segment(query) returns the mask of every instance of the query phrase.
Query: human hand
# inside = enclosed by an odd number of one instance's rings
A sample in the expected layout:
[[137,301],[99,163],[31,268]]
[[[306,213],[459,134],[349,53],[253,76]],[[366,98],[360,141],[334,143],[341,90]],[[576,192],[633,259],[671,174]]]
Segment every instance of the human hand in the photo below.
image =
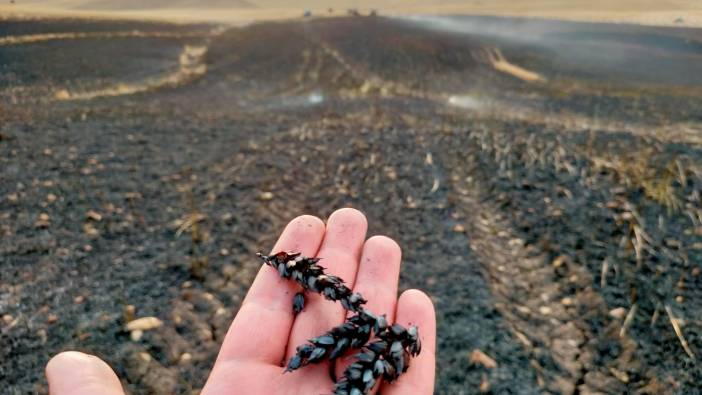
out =
[[[329,394],[333,387],[333,374],[340,378],[346,363],[342,357],[336,364],[328,361],[283,374],[284,364],[295,352],[295,347],[345,321],[346,313],[340,305],[315,294],[307,294],[304,310],[297,317],[292,310],[292,300],[299,287],[292,282],[280,278],[274,269],[265,265],[260,270],[228,331],[202,395],[261,394]],[[367,224],[364,214],[352,209],[341,209],[331,215],[326,225],[317,217],[301,216],[288,223],[272,251],[295,251],[307,256],[318,256],[329,273],[345,279],[354,292],[360,292],[368,301],[365,307],[378,314],[386,314],[389,322],[395,321],[406,326],[415,325],[419,327],[423,350],[412,362],[408,371],[395,383],[379,385],[383,394],[392,395],[408,394],[429,395],[433,393],[435,370],[435,312],[431,301],[422,291],[407,290],[397,299],[401,255],[401,249],[393,240],[383,236],[375,236],[365,241]],[[56,355],[48,364],[46,370],[51,395],[124,395],[117,376],[106,363],[96,357],[76,352],[67,352]]]

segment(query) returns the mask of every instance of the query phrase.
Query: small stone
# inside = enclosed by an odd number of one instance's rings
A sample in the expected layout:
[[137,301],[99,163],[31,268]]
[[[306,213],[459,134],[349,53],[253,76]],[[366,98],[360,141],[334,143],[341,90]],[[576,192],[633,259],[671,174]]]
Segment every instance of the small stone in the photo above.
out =
[[2,319],[4,323],[9,325],[13,320],[13,316],[9,314],[4,314],[2,317]]
[[140,341],[142,337],[144,332],[141,330],[134,330],[130,332],[130,337],[132,341],[136,342]]
[[223,256],[228,256],[229,254],[230,253],[228,249],[224,248],[223,247],[220,251],[220,255]]
[[694,267],[691,272],[692,276],[697,277],[702,273],[702,269],[699,268],[701,267]]
[[455,224],[453,228],[453,231],[457,233],[464,233],[465,231],[465,227],[461,224]]
[[155,317],[143,317],[136,319],[127,323],[126,328],[128,331],[142,330],[142,331],[154,329],[162,326],[163,322],[159,319]]
[[98,222],[102,220],[102,215],[96,211],[92,210],[88,210],[86,213],[86,216],[87,218]]
[[49,193],[48,195],[47,193],[46,199],[48,203],[52,203],[56,201],[58,198],[55,194],[51,193]]
[[570,306],[574,305],[574,302],[572,298],[568,297],[563,297],[565,298],[561,299],[561,304],[564,306]]
[[553,311],[551,307],[547,306],[543,306],[539,307],[539,312],[543,315],[550,315]]
[[567,263],[568,257],[564,255],[561,255],[559,256],[553,260],[552,264],[554,268],[559,268],[562,266]]
[[85,297],[81,295],[77,296],[73,299],[74,304],[80,304],[84,303],[85,299]]
[[624,371],[619,370],[615,368],[610,368],[610,371],[617,379],[626,384],[629,383],[630,379],[627,373]]
[[93,248],[91,245],[87,244],[83,246],[83,250],[86,252],[90,252],[94,249]]
[[47,228],[50,224],[50,217],[49,215],[45,213],[40,213],[35,223],[35,226],[39,228]]
[[52,324],[58,321],[59,317],[55,314],[52,313],[48,315],[47,319],[47,323]]
[[522,239],[518,238],[512,238],[508,243],[509,246],[512,247],[519,246],[523,246],[525,242]]
[[498,366],[495,360],[480,350],[476,349],[471,352],[469,360],[471,364],[479,364],[483,366],[488,369],[493,369]]
[[268,201],[273,199],[274,197],[273,193],[268,191],[265,191],[260,194],[259,198],[264,201]]
[[220,218],[220,220],[225,222],[229,221],[233,218],[233,214],[231,213],[224,213]]
[[83,225],[83,229],[86,235],[90,237],[95,237],[99,236],[99,231],[90,223],[86,223]]
[[189,363],[192,359],[192,355],[189,353],[185,352],[180,356],[179,361],[180,364],[185,364]]
[[626,309],[622,307],[618,307],[611,310],[610,309],[609,316],[610,316],[616,319],[622,319],[626,316],[627,312],[627,310]]
[[684,297],[681,295],[677,295],[675,299],[677,303],[683,303],[684,301]]

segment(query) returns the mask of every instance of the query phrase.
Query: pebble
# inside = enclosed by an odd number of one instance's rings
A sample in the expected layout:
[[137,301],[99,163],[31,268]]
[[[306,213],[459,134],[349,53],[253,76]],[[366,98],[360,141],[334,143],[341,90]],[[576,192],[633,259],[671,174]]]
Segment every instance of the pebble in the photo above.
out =
[[52,324],[57,322],[59,318],[58,315],[51,313],[53,314],[49,314],[47,318],[47,323]]
[[564,306],[570,306],[574,305],[574,302],[572,298],[568,297],[563,297],[565,298],[561,299],[561,304]]
[[86,212],[86,216],[87,218],[98,222],[102,220],[102,215],[96,211],[94,210],[89,210]]
[[144,332],[141,330],[134,330],[130,332],[130,337],[132,341],[136,342],[140,341],[142,337]]
[[626,315],[627,314],[627,310],[626,309],[622,307],[618,307],[611,310],[610,309],[609,315],[614,318],[619,319],[623,319]]
[[185,364],[191,361],[192,359],[192,355],[189,353],[186,352],[182,354],[179,359],[179,363],[184,364]]
[[465,227],[461,224],[457,224],[453,226],[453,231],[457,233],[464,233],[465,231]]
[[142,317],[129,322],[125,325],[127,330],[132,331],[141,330],[141,331],[154,329],[162,326],[163,322],[159,319],[155,317]]
[[488,369],[495,369],[498,365],[495,360],[486,354],[482,351],[478,349],[474,349],[470,355],[469,360],[471,364],[479,364],[483,366]]
[[558,268],[562,266],[567,262],[568,258],[568,257],[564,255],[561,255],[559,256],[553,260],[552,264],[554,268]]
[[264,201],[268,201],[273,199],[274,198],[274,194],[272,192],[266,191],[260,194],[259,198]]
[[38,217],[36,223],[35,221],[35,226],[41,228],[45,228],[49,226],[50,224],[50,217],[49,215],[45,213],[41,213]]
[[99,235],[99,231],[90,223],[86,223],[83,225],[83,229],[86,235],[91,237],[95,237]]

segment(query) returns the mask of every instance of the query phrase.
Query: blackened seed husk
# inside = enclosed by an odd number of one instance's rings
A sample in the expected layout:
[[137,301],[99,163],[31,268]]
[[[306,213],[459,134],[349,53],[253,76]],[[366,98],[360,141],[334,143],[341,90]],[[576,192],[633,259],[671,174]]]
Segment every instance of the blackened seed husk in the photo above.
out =
[[306,257],[296,253],[279,252],[270,256],[260,253],[257,254],[266,264],[276,269],[281,277],[293,279],[304,288],[316,293],[320,293],[327,299],[341,302],[345,309],[356,312],[362,311],[362,305],[367,302],[359,293],[353,293],[351,289],[344,285],[343,280],[335,276],[325,274],[324,268],[318,265],[319,259]]
[[[347,367],[342,378],[336,383],[333,391],[335,395],[365,395],[382,379],[392,382],[408,369],[410,357],[418,355],[421,349],[417,327],[406,328],[398,324],[389,326],[384,316],[377,316],[362,307],[367,302],[359,293],[355,293],[345,285],[341,278],[326,274],[323,267],[318,265],[319,259],[305,257],[296,253],[280,252],[269,256],[258,254],[266,264],[277,270],[280,276],[297,282],[303,289],[323,295],[327,299],[340,302],[344,309],[356,313],[348,318],[344,323],[315,338],[310,339],[308,343],[297,347],[296,353],[287,364],[286,372],[293,371],[309,364],[339,358],[351,349],[361,349],[355,355],[356,360]],[[293,310],[298,314],[304,307],[304,293],[297,293],[293,300]],[[369,343],[372,336],[376,339]]]
[[296,293],[293,299],[293,311],[297,314],[301,312],[304,308],[305,299],[304,298],[304,294],[301,292],[297,292],[299,293]]

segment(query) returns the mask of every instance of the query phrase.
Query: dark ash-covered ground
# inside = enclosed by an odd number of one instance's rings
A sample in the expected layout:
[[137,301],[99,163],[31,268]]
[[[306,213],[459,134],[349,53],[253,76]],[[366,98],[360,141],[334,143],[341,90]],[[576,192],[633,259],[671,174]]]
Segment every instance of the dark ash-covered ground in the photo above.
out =
[[[460,17],[438,27],[435,21],[356,17],[261,24],[222,31],[214,27],[74,20],[1,22],[2,36],[53,33],[102,32],[96,37],[71,36],[0,45],[0,372],[4,394],[47,393],[42,367],[54,353],[73,348],[99,355],[113,366],[131,394],[192,394],[201,389],[227,327],[258,268],[254,252],[268,249],[286,222],[302,212],[327,217],[335,208],[352,205],[367,213],[372,233],[387,233],[403,246],[402,288],[421,287],[434,298],[439,318],[437,394],[506,393],[696,393],[701,391],[702,233],[702,103],[700,75],[685,72],[702,68],[702,34],[699,30]],[[527,82],[494,68],[490,57],[497,49],[508,62],[541,75],[542,81]],[[136,317],[156,316],[165,323],[134,341],[124,327],[134,308]],[[497,361],[496,369],[470,363],[470,353],[477,348]],[[595,50],[599,62],[583,63],[583,54]],[[125,38],[111,32],[141,31]],[[607,65],[608,53],[624,55]]]

